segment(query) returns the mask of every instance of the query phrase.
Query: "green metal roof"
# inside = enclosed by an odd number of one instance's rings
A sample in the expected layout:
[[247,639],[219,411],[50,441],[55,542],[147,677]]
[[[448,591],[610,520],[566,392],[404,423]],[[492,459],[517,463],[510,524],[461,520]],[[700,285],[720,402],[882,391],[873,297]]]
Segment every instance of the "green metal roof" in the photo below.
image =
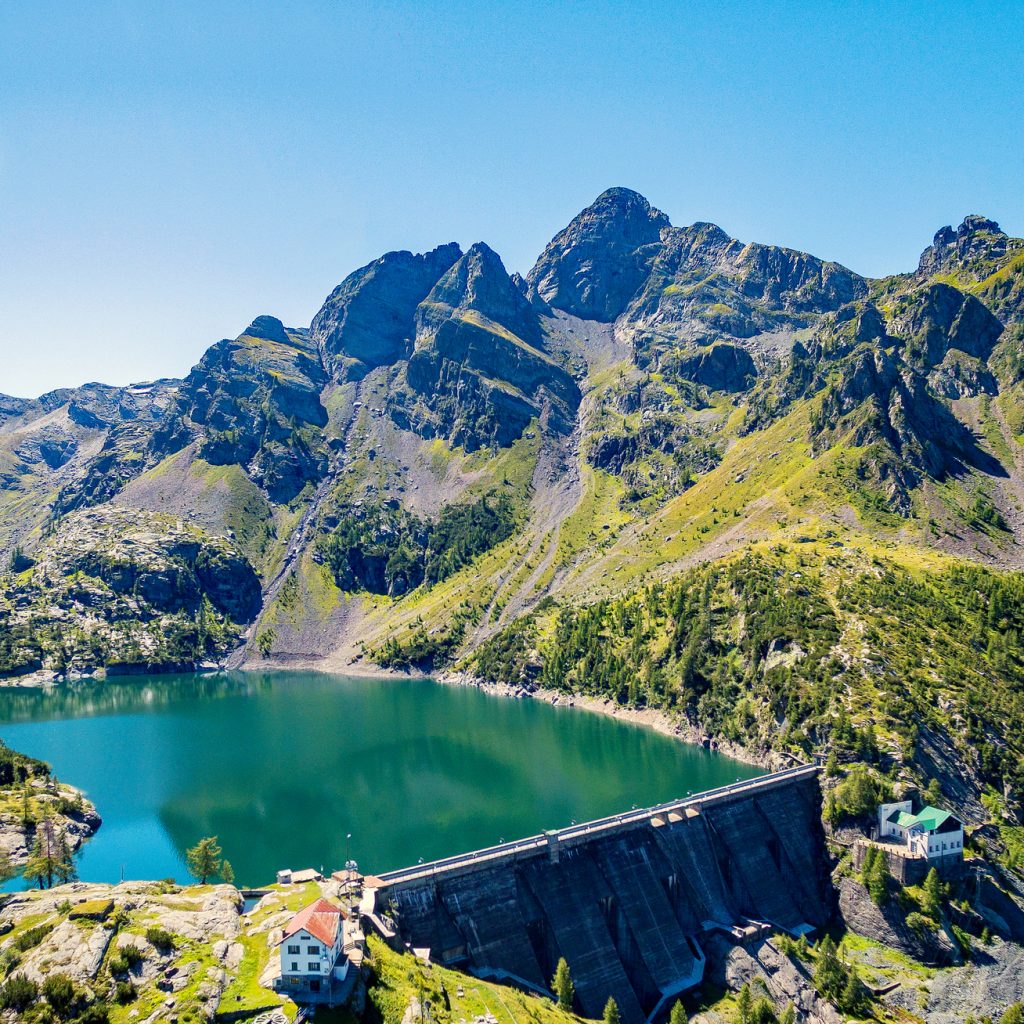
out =
[[921,812],[915,817],[915,823],[919,824],[928,831],[935,831],[944,823],[953,816],[950,812],[933,807],[929,805],[923,808]]
[[887,820],[901,828],[908,829],[915,826],[919,826],[926,831],[933,832],[950,819],[957,821],[951,813],[929,805],[925,807],[917,815],[902,811],[894,811],[889,814]]

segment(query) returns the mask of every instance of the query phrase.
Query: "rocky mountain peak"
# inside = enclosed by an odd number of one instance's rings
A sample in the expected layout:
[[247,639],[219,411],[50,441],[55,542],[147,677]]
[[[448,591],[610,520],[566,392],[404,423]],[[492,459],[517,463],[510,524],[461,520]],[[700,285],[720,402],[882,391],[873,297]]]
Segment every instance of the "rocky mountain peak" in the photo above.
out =
[[246,336],[283,343],[288,343],[289,339],[283,324],[279,319],[269,315],[262,315],[257,317],[242,334]]
[[662,230],[671,226],[669,218],[639,194],[626,188],[612,188],[604,192],[555,236],[541,255],[527,279],[541,299],[553,307],[586,319],[611,322],[621,314],[643,281],[653,253],[644,250],[659,243]]
[[462,256],[461,247],[453,241],[424,254],[401,251],[389,252],[349,275],[330,295],[312,321],[311,332],[327,367],[337,376],[359,377],[374,367],[392,363],[408,355],[414,333],[415,310],[439,280]]
[[472,310],[505,327],[524,339],[535,341],[540,332],[537,316],[523,292],[506,270],[499,255],[483,242],[478,242],[440,279],[428,296],[417,320],[423,325],[436,319],[431,307],[441,306],[456,310]]
[[973,214],[965,217],[961,224],[957,230],[957,236],[959,237],[981,231],[997,234],[1005,234],[1000,227],[998,223],[983,216],[983,215]]
[[965,217],[956,229],[949,225],[943,227],[935,234],[932,245],[925,249],[920,259],[918,273],[923,276],[964,269],[967,264],[977,259],[987,260],[998,259],[1005,255],[1009,238],[996,222],[977,213]]

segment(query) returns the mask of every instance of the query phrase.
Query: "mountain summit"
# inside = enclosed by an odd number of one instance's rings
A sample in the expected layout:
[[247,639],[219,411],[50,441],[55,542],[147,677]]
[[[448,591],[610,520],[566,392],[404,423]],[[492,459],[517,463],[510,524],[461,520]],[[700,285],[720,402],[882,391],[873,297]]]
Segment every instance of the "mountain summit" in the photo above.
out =
[[645,249],[659,241],[662,229],[670,226],[669,218],[636,192],[623,188],[613,188],[604,192],[549,243],[528,276],[528,283],[547,305],[586,319],[609,323],[620,315],[643,280],[652,253]]

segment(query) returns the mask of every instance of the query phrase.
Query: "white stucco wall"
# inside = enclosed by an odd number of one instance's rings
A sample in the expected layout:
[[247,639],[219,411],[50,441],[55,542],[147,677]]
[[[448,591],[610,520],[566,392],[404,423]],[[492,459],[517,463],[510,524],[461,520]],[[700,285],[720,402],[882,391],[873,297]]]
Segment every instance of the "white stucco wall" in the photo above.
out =
[[[342,930],[339,926],[338,935],[333,946],[327,946],[318,939],[304,930],[282,940],[280,947],[281,975],[315,977],[328,977],[335,968],[342,942]],[[288,951],[296,945],[301,951],[297,954]],[[321,958],[326,949],[328,962],[322,963]],[[308,952],[315,947],[315,953]],[[344,977],[344,973],[335,976]],[[314,969],[309,965],[316,965]]]
[[881,804],[878,811],[879,833],[880,838],[890,836],[902,839],[906,837],[906,830],[886,820],[893,811],[901,811],[912,814],[912,804],[910,800]]

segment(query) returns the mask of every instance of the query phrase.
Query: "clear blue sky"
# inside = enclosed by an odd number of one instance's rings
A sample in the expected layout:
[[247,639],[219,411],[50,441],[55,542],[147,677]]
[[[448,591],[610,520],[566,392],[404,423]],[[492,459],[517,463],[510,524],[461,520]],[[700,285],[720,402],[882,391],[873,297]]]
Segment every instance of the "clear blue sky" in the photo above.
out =
[[260,312],[303,326],[346,273],[389,249],[487,240],[513,269],[525,271],[553,233],[608,185],[633,186],[680,224],[712,219],[738,238],[792,245],[874,275],[911,268],[936,229],[971,212],[986,213],[1012,233],[1024,235],[1024,3],[632,2],[263,3],[6,2],[0,9],[0,391],[26,395],[96,379],[113,383],[184,374],[212,341],[235,335]]

